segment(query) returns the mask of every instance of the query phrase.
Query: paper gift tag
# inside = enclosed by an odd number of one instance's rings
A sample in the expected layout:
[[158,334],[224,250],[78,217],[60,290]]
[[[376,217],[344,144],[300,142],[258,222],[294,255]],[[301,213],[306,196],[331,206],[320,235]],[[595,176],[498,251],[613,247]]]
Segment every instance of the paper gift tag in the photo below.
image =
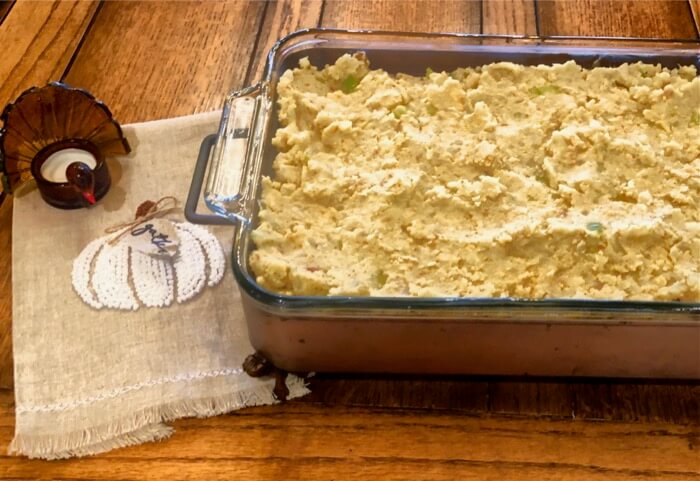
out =
[[151,219],[145,223],[137,226],[130,230],[127,236],[129,245],[134,249],[149,255],[156,257],[176,257],[179,247],[179,239],[173,223],[166,219]]

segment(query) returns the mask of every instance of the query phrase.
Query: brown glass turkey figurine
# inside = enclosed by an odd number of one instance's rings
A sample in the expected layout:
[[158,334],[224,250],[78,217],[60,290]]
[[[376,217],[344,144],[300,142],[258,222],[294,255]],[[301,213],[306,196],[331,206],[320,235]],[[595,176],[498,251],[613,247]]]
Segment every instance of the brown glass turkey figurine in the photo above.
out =
[[0,168],[2,172],[3,190],[10,194],[20,185],[33,177],[44,200],[51,205],[65,209],[72,209],[88,206],[100,200],[109,190],[111,181],[105,157],[111,155],[123,155],[130,152],[130,148],[117,122],[113,119],[109,109],[86,91],[69,87],[60,83],[52,83],[42,88],[32,88],[23,93],[16,101],[5,108],[0,118],[3,122],[3,127],[0,131]]
[[106,194],[110,186],[110,177],[108,169],[101,152],[89,142],[73,140],[68,140],[54,143],[40,151],[34,158],[31,164],[30,169],[42,196],[46,202],[54,206],[67,209],[83,207],[94,204]]

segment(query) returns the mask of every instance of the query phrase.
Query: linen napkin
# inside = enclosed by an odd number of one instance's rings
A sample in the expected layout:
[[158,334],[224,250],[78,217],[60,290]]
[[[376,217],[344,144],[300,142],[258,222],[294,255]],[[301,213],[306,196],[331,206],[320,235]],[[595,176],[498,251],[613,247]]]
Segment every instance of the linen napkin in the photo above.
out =
[[[228,266],[223,280],[213,288],[206,287],[193,301],[164,308],[141,308],[137,311],[95,310],[83,303],[71,287],[72,262],[89,241],[103,235],[105,228],[132,219],[140,203],[172,195],[184,202],[202,137],[217,131],[219,112],[124,126],[124,132],[132,147],[131,155],[109,160],[113,187],[95,207],[70,211],[56,209],[43,202],[37,189],[14,198],[13,237],[13,331],[16,411],[16,431],[9,452],[47,459],[89,455],[119,447],[166,438],[174,431],[163,422],[182,417],[216,415],[247,406],[275,403],[273,378],[251,378],[241,370],[242,361],[254,351],[249,343],[237,286]],[[210,227],[227,253],[231,250],[233,227]],[[308,393],[302,379],[290,375],[287,379],[290,399]]]

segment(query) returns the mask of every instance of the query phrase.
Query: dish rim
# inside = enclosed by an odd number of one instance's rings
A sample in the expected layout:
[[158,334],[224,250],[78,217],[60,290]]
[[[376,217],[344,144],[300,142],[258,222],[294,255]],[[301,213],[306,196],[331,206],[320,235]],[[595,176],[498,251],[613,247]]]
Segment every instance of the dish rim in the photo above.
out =
[[[693,322],[700,321],[700,302],[615,300],[611,299],[548,298],[536,299],[509,297],[422,297],[336,296],[306,296],[279,294],[259,285],[249,272],[245,244],[251,240],[243,238],[250,229],[251,225],[239,225],[236,230],[231,257],[234,276],[240,288],[260,304],[279,311],[289,310],[298,311],[310,309],[324,310],[326,315],[332,310],[391,311],[446,311],[471,309],[484,312],[499,310],[515,313],[521,311],[614,314],[647,314],[654,317],[660,314],[686,314],[693,317]],[[512,35],[469,33],[385,31],[379,30],[323,28],[309,28],[297,30],[279,39],[270,49],[267,55],[262,80],[257,86],[249,87],[244,91],[257,89],[259,95],[266,95],[266,88],[271,82],[277,66],[277,53],[287,44],[305,35],[331,34],[355,36],[371,36],[442,39],[487,40],[515,42],[502,47],[533,46],[547,49],[555,47],[585,48],[590,47],[630,50],[636,47],[651,51],[676,51],[688,46],[700,46],[700,39],[661,39],[641,37]],[[609,42],[614,45],[585,45],[585,43]],[[700,49],[695,55],[700,63]],[[227,98],[227,104],[233,98],[233,94]],[[584,42],[569,45],[565,42]]]

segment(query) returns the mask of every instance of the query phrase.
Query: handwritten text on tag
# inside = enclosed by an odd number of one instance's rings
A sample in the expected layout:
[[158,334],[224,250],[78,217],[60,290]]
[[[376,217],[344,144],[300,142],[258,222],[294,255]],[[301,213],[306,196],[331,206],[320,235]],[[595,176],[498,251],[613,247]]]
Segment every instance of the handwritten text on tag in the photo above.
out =
[[140,225],[131,230],[130,235],[130,243],[133,248],[148,255],[173,257],[177,254],[179,245],[179,240],[176,232],[171,222],[163,219],[155,219],[145,224]]

